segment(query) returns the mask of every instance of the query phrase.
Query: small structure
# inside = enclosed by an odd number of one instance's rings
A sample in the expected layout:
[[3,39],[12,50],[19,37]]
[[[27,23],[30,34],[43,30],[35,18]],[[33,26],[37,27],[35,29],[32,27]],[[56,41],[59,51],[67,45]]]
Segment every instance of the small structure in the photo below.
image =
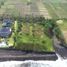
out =
[[3,23],[11,23],[13,22],[9,19],[5,19],[4,18]]
[[10,27],[2,27],[4,28],[0,29],[0,37],[6,38],[7,37],[11,35],[11,31],[12,32]]
[[2,23],[3,27],[10,27],[12,23],[13,22],[9,19],[4,19],[3,21],[3,25]]

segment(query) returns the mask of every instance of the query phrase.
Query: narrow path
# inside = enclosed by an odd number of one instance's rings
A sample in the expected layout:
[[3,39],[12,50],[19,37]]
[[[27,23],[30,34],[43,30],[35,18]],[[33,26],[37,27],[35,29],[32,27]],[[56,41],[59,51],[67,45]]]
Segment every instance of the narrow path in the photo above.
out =
[[48,53],[46,52],[42,53],[32,52],[27,52],[18,50],[14,50],[10,49],[12,50],[6,49],[8,50],[2,49],[0,49],[0,61],[4,61],[13,60],[21,61],[28,60],[57,60],[57,56],[56,56],[55,52]]
[[36,1],[40,14],[41,15],[47,19],[51,19],[53,17],[50,16],[48,11],[42,1],[43,0],[37,0],[37,3]]

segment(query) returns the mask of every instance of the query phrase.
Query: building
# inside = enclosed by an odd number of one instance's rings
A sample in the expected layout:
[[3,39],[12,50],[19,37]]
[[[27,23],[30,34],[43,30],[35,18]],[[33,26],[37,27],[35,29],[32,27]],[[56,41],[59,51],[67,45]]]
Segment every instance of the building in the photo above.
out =
[[12,23],[13,22],[9,19],[4,19],[3,22],[2,26],[5,27],[11,27]]
[[4,28],[0,29],[0,37],[1,37],[5,38],[10,36],[12,32],[10,27],[2,27]]

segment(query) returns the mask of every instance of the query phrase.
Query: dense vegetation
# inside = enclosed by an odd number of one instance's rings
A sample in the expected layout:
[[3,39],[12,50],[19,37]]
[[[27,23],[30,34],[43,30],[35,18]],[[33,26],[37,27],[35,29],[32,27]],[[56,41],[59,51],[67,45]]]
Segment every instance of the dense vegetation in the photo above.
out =
[[67,20],[67,6],[66,8],[67,4],[67,1],[65,0],[42,0],[45,6],[52,17],[52,18],[57,19],[59,18],[60,19],[66,18]]
[[[31,19],[31,18],[29,18],[29,21],[27,17],[27,20],[25,22],[22,21],[23,22],[15,21],[15,24],[18,24],[18,26],[16,25],[16,27],[18,27],[18,28],[15,28],[15,37],[14,36],[15,44],[14,44],[15,48],[17,48],[17,49],[21,49],[21,50],[32,50],[32,51],[53,51],[54,49],[53,49],[52,39],[48,35],[45,34],[45,30],[47,29],[43,25],[40,25],[41,22],[40,21],[34,23],[34,21],[33,20],[34,18]],[[28,21],[27,21],[28,20]],[[37,21],[37,20],[36,21]]]
[[[39,9],[40,7],[38,5],[38,1],[36,0],[0,0],[0,18],[1,22],[0,25],[0,29],[2,26],[2,20],[5,18],[10,18],[12,21],[13,22],[11,26],[12,31],[12,35],[10,37],[6,38],[7,44],[10,46],[12,46],[17,49],[25,50],[40,51],[54,51],[52,39],[54,35],[55,36],[59,39],[58,40],[63,42],[64,44],[64,38],[62,33],[60,29],[59,30],[59,26],[61,29],[62,25],[61,27],[56,24],[56,20],[53,20],[56,19],[61,18],[65,18],[67,17],[66,10],[67,12],[65,5],[67,4],[63,4],[63,6],[61,2],[60,4],[62,5],[60,6],[58,0],[57,1],[57,3],[56,3],[51,0],[49,1],[45,0],[45,3],[44,0],[42,0],[42,2],[41,7],[46,10],[43,11],[46,11],[44,15],[44,16],[48,16],[45,14],[48,14],[48,11],[53,19],[48,19],[46,19],[43,17],[42,16],[44,12],[40,15],[40,13],[41,13]],[[63,9],[62,9],[56,8],[58,7],[62,8],[60,7],[62,6]],[[47,11],[44,6],[46,5],[47,6],[46,9],[47,7]],[[55,11],[58,10],[58,12]]]
[[59,40],[62,39],[62,35],[60,30],[58,26],[59,25],[57,25],[55,20],[48,20],[47,18],[47,20],[42,17],[35,17],[37,18],[33,17],[24,17],[26,18],[22,18],[21,20],[16,20],[13,25],[14,27],[13,26],[14,40],[14,47],[17,49],[25,50],[40,51],[54,51],[52,39],[53,36],[55,35]]

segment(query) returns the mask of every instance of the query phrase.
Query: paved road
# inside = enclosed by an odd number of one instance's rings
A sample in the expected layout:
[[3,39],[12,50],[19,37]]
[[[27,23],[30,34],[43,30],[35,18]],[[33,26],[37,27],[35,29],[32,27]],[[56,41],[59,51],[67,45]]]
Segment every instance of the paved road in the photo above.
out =
[[30,52],[26,52],[18,50],[10,50],[6,49],[8,50],[2,49],[0,49],[0,61],[13,60],[21,60],[19,61],[26,60],[56,60],[57,58],[56,54],[54,52],[52,53],[40,53]]
[[60,45],[58,40],[57,40],[55,36],[53,37],[54,45],[54,46],[56,53],[60,55],[63,59],[67,59],[67,48],[64,47]]

